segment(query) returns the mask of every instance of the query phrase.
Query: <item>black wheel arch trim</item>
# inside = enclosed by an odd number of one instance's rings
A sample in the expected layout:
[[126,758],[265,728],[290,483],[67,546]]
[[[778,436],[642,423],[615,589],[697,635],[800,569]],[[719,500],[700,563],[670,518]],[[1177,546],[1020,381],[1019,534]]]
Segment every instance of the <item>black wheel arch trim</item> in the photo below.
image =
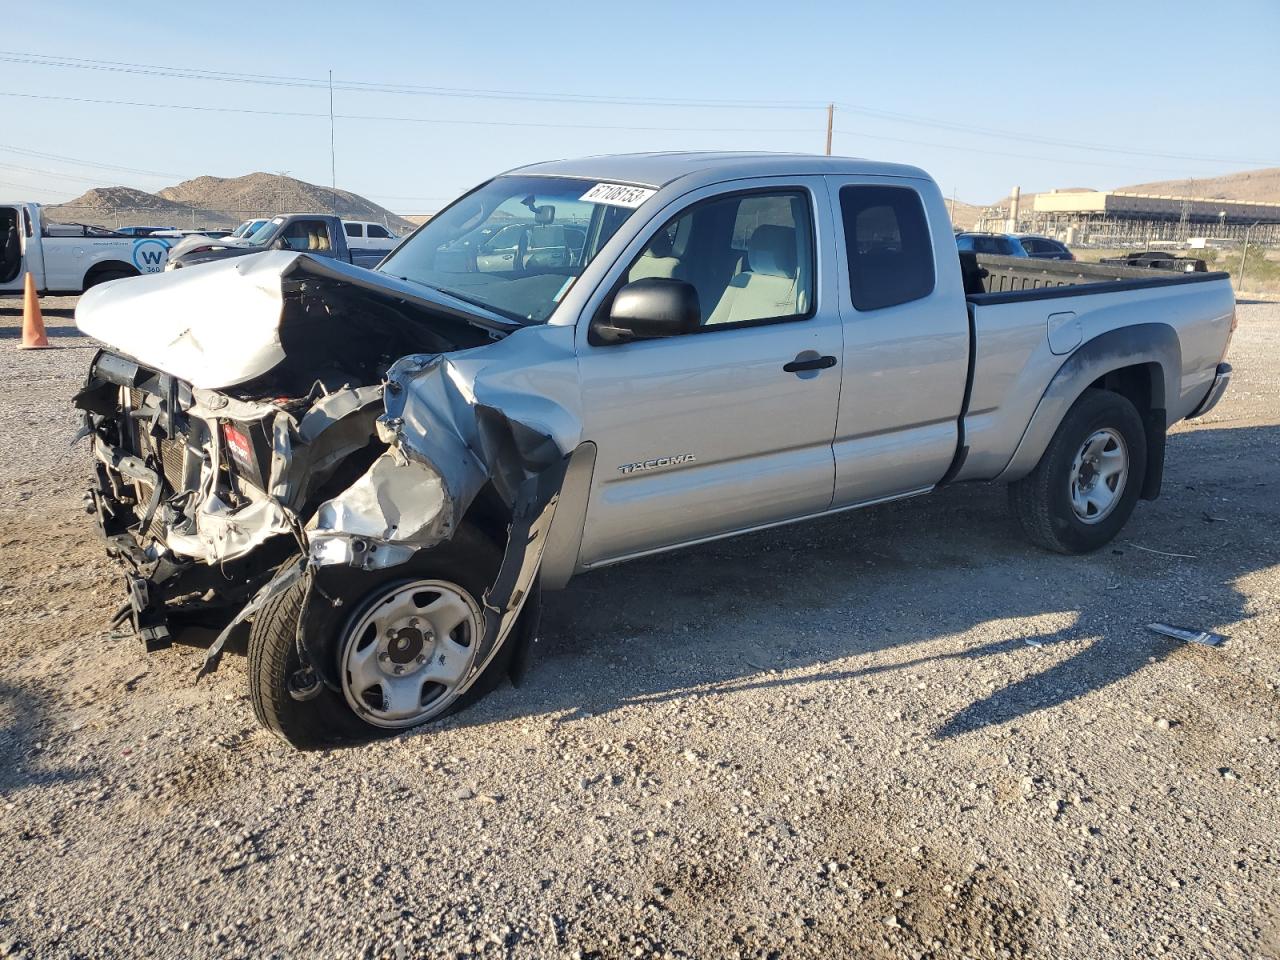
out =
[[[1043,393],[1011,459],[997,479],[1001,481],[1018,480],[1034,469],[1070,408],[1093,383],[1110,373],[1133,366],[1154,367],[1150,380],[1151,394],[1144,409],[1140,409],[1145,426],[1155,426],[1154,418],[1158,411],[1160,430],[1148,433],[1148,464],[1143,486],[1143,498],[1152,499],[1158,493],[1163,461],[1167,400],[1171,393],[1176,397],[1181,381],[1182,359],[1180,342],[1174,328],[1167,323],[1151,322],[1122,327],[1103,333],[1081,345],[1062,363]],[[1156,474],[1152,488],[1153,470]]]

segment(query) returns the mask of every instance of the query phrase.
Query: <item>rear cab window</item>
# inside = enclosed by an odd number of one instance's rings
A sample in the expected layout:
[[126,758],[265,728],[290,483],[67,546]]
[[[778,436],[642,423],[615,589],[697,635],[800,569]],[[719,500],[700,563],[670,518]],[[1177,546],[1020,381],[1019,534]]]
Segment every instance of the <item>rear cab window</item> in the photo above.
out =
[[919,193],[908,187],[869,185],[848,185],[838,191],[845,239],[850,299],[857,311],[871,311],[910,302],[928,296],[935,287],[935,270],[932,238]]

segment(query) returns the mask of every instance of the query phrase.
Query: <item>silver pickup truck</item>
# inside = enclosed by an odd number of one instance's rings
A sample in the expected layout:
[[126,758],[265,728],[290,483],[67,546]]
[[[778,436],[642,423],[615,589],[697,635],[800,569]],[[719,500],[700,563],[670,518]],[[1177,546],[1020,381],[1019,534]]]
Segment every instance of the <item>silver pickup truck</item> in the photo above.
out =
[[[77,398],[94,451],[92,511],[127,575],[128,601],[119,612],[152,648],[192,621],[224,627],[207,655],[210,668],[237,625],[248,622],[249,692],[258,719],[296,746],[310,746],[411,728],[462,707],[520,664],[536,631],[541,591],[560,588],[576,573],[660,551],[974,481],[1008,483],[1012,515],[1035,545],[1071,554],[1095,550],[1116,535],[1140,500],[1159,495],[1168,425],[1207,412],[1225,390],[1235,301],[1226,277],[959,254],[938,186],[915,167],[799,155],[668,153],[551,162],[520,168],[484,182],[424,225],[373,272],[302,253],[276,251],[103,285],[81,298],[76,322],[103,345]],[[486,238],[520,223],[511,257],[481,257]]]

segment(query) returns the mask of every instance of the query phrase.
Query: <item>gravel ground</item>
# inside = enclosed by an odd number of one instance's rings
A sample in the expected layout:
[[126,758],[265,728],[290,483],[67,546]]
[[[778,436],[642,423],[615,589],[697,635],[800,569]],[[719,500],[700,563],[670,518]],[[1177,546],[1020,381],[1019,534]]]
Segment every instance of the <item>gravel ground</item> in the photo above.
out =
[[[57,352],[13,351],[18,321],[11,302],[0,302],[0,610],[0,957],[1002,957],[1280,957],[1280,645],[1280,305],[1244,305],[1231,353],[1237,380],[1212,416],[1171,433],[1164,497],[1140,508],[1114,547],[1083,559],[1049,555],[1024,545],[1010,526],[1002,490],[976,485],[588,574],[548,601],[542,641],[528,677],[442,725],[374,745],[298,755],[254,726],[239,656],[197,683],[201,647],[192,643],[151,655],[105,628],[120,588],[79,507],[85,455],[66,446],[76,424],[67,403],[92,353],[66,314],[47,314]],[[1217,649],[1169,641],[1143,629],[1153,619],[1217,630],[1230,638]]]

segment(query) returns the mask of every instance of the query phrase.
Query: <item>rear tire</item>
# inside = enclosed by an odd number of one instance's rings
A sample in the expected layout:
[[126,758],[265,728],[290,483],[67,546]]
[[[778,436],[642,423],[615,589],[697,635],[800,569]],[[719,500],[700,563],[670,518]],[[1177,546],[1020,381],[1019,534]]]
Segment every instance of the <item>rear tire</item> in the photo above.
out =
[[[308,638],[308,648],[323,651],[330,673],[347,680],[340,692],[322,684],[311,699],[295,699],[288,685],[301,666],[295,641],[307,583],[302,579],[269,601],[253,620],[248,643],[248,685],[255,716],[262,725],[298,749],[309,749],[396,735],[409,728],[443,718],[468,706],[495,687],[505,672],[514,646],[509,637],[470,687],[433,711],[428,704],[421,717],[409,717],[397,726],[381,726],[374,711],[359,716],[352,705],[351,675],[343,659],[354,646],[348,632],[360,624],[362,615],[407,584],[424,580],[456,587],[459,595],[481,610],[483,593],[492,584],[502,557],[497,546],[474,530],[463,526],[449,542],[426,551],[408,563],[382,571],[344,571],[338,583],[325,585],[325,593],[343,602],[334,616],[308,618],[317,635]],[[480,641],[471,627],[472,643]],[[429,668],[433,657],[423,656]],[[416,669],[410,659],[407,669]]]
[[103,270],[91,275],[86,278],[83,289],[87,291],[93,287],[110,281],[138,276],[139,274],[135,271],[131,271],[121,268]]
[[1090,387],[1070,408],[1034,471],[1009,486],[1010,509],[1030,542],[1057,553],[1080,554],[1095,551],[1111,541],[1126,523],[1140,495],[1146,471],[1146,438],[1142,419],[1133,404],[1123,395]]

